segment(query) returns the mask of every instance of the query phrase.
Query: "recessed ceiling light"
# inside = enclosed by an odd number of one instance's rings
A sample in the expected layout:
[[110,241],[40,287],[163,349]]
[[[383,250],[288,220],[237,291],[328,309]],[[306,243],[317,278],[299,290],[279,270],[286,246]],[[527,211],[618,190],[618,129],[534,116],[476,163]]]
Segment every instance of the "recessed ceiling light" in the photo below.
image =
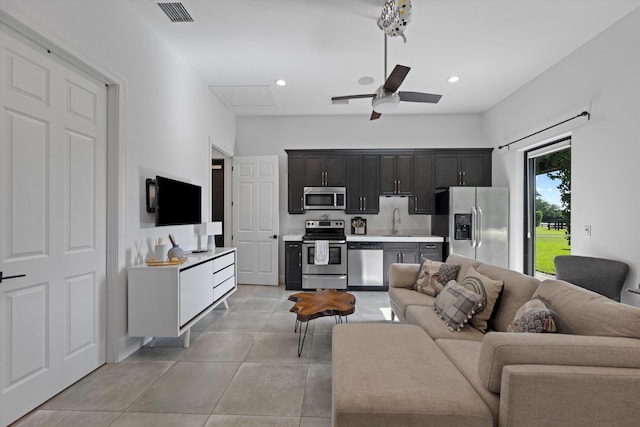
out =
[[459,81],[460,79],[460,77],[456,75],[449,77],[448,80],[449,83],[455,83]]
[[287,84],[285,80],[281,79],[279,79],[274,82],[279,86],[285,86]]
[[373,83],[374,82],[374,78],[369,76],[364,76],[357,80],[360,85],[369,85]]

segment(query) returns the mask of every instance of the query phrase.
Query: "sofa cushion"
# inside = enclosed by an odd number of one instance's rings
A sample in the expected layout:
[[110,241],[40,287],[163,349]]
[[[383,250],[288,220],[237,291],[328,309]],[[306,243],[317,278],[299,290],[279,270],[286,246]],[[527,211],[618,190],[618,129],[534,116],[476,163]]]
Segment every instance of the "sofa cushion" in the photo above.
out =
[[332,423],[333,427],[386,426],[422,426],[426,425],[441,426],[494,426],[493,417],[486,405],[469,383],[429,337],[418,326],[401,324],[360,324],[351,323],[336,325],[332,330]]
[[489,326],[492,329],[497,331],[506,332],[509,324],[511,324],[517,311],[523,304],[531,299],[534,292],[538,287],[541,282],[533,277],[522,274],[512,270],[486,264],[482,264],[476,268],[478,272],[496,280],[502,280],[504,283],[503,289],[492,320]]
[[478,375],[478,361],[481,348],[481,342],[477,341],[463,340],[439,339],[435,341],[439,347],[447,356],[465,377],[484,401],[493,414],[495,420],[497,420],[499,415],[500,399],[500,395],[490,392],[482,383]]
[[416,305],[432,307],[435,297],[404,288],[394,288],[390,287],[388,291],[391,306],[394,311],[399,317],[404,318],[406,317],[406,310],[409,305]]
[[640,338],[640,308],[634,307],[614,301],[596,293],[563,281],[555,280],[545,280],[534,294],[547,300],[558,314],[563,326],[575,334],[597,336],[610,336]]
[[460,268],[459,265],[430,260],[423,258],[420,267],[416,281],[413,289],[419,292],[432,296],[438,295],[450,281],[455,279]]
[[553,332],[557,332],[556,321],[558,317],[553,310],[548,307],[542,297],[536,297],[527,302],[517,311],[513,322],[508,327],[508,332],[517,332],[534,333]]
[[482,307],[482,296],[460,285],[455,281],[450,281],[443,290],[439,293],[434,302],[434,308],[438,314],[451,331],[460,331],[471,318],[477,309]]
[[461,283],[462,286],[482,296],[482,306],[477,309],[470,321],[472,325],[482,331],[486,331],[488,326],[488,322],[491,317],[503,287],[503,282],[500,280],[494,280],[480,273],[472,266],[470,266],[465,277]]
[[481,341],[484,335],[481,331],[471,326],[466,327],[459,331],[451,331],[439,317],[432,307],[411,305],[406,308],[406,321],[407,323],[419,326],[433,339],[438,339],[442,338]]
[[478,363],[478,375],[484,385],[491,391],[496,393],[500,392],[503,367],[510,365],[527,365],[532,364],[553,365],[611,367],[630,368],[640,368],[640,340],[629,338],[559,334],[523,334],[496,332],[488,332],[482,341],[480,356]]
[[417,275],[419,270],[419,264],[407,263],[392,263],[389,268],[389,287],[413,288],[415,284]]
[[460,269],[456,278],[459,283],[463,280],[467,273],[468,267],[472,266],[477,269],[481,262],[462,256],[453,254],[452,254],[447,257],[446,262],[453,264],[460,265]]

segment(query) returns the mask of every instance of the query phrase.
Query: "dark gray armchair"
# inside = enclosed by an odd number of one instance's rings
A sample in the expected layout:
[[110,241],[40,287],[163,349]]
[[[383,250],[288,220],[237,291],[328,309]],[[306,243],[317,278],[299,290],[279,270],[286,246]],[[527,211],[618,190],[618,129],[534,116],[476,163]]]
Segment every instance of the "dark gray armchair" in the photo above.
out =
[[628,264],[619,261],[590,257],[570,255],[563,255],[555,257],[554,262],[557,279],[566,281],[610,298],[616,301],[620,301],[620,294],[629,271]]

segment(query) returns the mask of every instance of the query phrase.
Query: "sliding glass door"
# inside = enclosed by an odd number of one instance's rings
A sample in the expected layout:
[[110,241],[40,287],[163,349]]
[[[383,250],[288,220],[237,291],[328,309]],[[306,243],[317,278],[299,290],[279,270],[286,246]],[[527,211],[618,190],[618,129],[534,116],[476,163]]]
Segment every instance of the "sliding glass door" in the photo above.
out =
[[524,231],[524,261],[525,273],[532,275],[547,276],[555,276],[555,268],[553,262],[555,256],[570,253],[571,221],[571,141],[569,137],[526,152],[525,176]]

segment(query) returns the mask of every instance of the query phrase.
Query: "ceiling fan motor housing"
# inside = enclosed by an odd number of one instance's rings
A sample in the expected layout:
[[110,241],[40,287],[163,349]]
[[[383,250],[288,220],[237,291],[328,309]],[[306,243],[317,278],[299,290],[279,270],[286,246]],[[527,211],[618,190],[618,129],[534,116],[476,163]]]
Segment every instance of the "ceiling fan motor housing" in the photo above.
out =
[[372,104],[373,110],[380,114],[384,114],[395,110],[400,101],[400,96],[396,93],[386,92],[382,86],[377,90],[376,95],[372,100]]

